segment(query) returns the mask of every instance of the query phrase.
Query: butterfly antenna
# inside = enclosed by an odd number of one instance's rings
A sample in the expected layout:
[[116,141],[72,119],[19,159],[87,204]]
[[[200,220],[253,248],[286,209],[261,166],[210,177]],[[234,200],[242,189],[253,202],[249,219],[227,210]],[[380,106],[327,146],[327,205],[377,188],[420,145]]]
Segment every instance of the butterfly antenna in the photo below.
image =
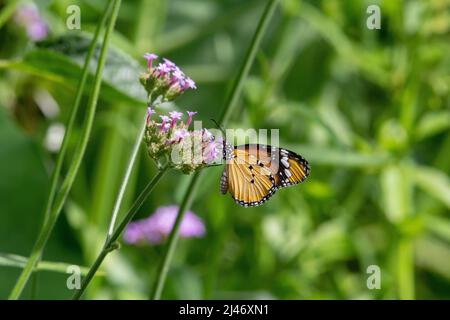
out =
[[211,118],[210,120],[211,120],[222,133],[223,135],[224,140],[226,136],[225,131],[216,120]]

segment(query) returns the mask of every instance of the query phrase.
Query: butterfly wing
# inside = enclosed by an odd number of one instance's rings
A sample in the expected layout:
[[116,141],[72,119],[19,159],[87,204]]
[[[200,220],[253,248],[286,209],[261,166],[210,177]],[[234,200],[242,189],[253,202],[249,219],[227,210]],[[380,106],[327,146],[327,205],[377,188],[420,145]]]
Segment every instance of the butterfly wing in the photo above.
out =
[[278,148],[279,160],[277,174],[277,187],[285,187],[298,184],[302,182],[309,176],[310,172],[310,168],[309,164],[304,157],[286,149]]
[[251,206],[257,206],[262,204],[266,201],[275,193],[278,188],[296,184],[305,180],[309,173],[309,166],[306,160],[302,157],[288,150],[264,145],[258,145],[254,144],[235,147],[228,161],[221,179],[221,189],[222,193],[230,192],[234,200],[239,204],[246,207]]

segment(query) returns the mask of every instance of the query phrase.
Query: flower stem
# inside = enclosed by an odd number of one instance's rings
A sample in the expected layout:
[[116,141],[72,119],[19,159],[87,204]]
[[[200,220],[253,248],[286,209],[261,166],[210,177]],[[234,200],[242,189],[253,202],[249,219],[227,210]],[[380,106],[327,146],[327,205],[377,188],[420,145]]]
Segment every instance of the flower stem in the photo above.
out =
[[[219,125],[226,125],[230,116],[235,109],[245,81],[259,49],[261,41],[279,0],[269,0],[261,17],[242,65],[232,88],[229,98],[228,98],[219,120]],[[155,300],[159,300],[162,292],[167,274],[178,239],[178,232],[186,210],[190,207],[201,178],[201,171],[197,171],[193,176],[182,200],[174,226],[169,236],[164,256],[158,269],[156,282],[150,297]]]
[[75,179],[86,149],[92,127],[101,85],[102,75],[106,57],[106,53],[109,42],[110,36],[113,30],[120,6],[121,0],[112,0],[105,11],[104,16],[109,12],[109,8],[112,7],[112,12],[111,17],[105,32],[91,94],[88,102],[87,111],[87,115],[85,119],[80,141],[75,152],[74,158],[69,168],[68,172],[58,193],[51,211],[46,220],[40,232],[28,261],[14,287],[10,294],[9,299],[18,299],[24,288],[32,272],[41,256],[47,241],[59,216],[69,192]]
[[123,180],[122,181],[118,195],[116,199],[107,234],[108,238],[111,237],[114,231],[115,222],[117,218],[123,199],[129,180],[137,155],[139,151],[139,148],[142,142],[145,131],[146,125],[146,117],[144,117],[143,123],[136,138],[132,151]]
[[76,291],[72,298],[72,299],[76,300],[80,299],[90,282],[98,270],[103,261],[108,254],[112,251],[118,247],[115,244],[115,243],[125,228],[143,204],[156,185],[168,170],[169,166],[166,165],[160,169],[157,174],[146,186],[135,201],[132,206],[128,211],[126,215],[119,225],[112,234],[107,236],[104,246],[99,255],[96,259],[85,278],[83,280],[80,289]]

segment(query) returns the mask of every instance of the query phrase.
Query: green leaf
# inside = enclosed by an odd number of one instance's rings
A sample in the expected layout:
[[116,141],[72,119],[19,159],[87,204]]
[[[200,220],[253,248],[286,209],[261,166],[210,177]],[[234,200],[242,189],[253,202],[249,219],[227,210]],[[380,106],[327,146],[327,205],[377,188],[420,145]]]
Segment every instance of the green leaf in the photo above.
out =
[[426,218],[426,226],[428,230],[429,230],[439,237],[450,243],[450,221],[447,217],[447,219],[441,217],[430,215],[429,214]]
[[391,222],[396,223],[403,221],[411,211],[411,184],[409,179],[407,169],[397,165],[392,165],[385,168],[381,174],[380,178],[381,192],[382,190],[383,206],[384,210],[387,217]]
[[286,148],[300,154],[306,158],[314,168],[314,165],[322,165],[331,166],[363,168],[379,167],[385,165],[389,158],[388,154],[382,153],[364,153],[349,149],[341,149],[333,147],[310,145],[303,145],[281,144]]
[[450,251],[445,243],[433,237],[421,237],[416,242],[416,247],[415,251],[417,264],[422,268],[432,271],[444,277],[450,282],[450,268],[447,267],[450,265]]
[[[68,34],[52,40],[40,43],[38,47],[31,50],[24,56],[22,60],[14,61],[1,61],[0,68],[11,68],[26,72],[61,84],[71,88],[76,88],[81,72],[86,53],[88,50],[91,39],[91,35],[84,33],[82,34]],[[140,75],[143,71],[138,62],[117,48],[112,46],[109,49],[104,69],[101,95],[103,99],[115,102],[120,101],[143,105],[141,104],[146,102],[146,96],[145,91],[138,81]],[[99,55],[100,49],[100,44],[99,44],[90,65],[90,74],[87,82],[86,91],[89,91],[93,84],[93,78]]]
[[416,185],[431,196],[440,201],[448,208],[450,208],[450,180],[448,176],[443,172],[439,170],[429,167],[423,166],[415,166],[411,171],[411,175]]
[[446,130],[450,127],[450,111],[438,111],[434,112],[428,113],[421,118],[416,129],[416,135],[419,140],[426,138],[439,133]]

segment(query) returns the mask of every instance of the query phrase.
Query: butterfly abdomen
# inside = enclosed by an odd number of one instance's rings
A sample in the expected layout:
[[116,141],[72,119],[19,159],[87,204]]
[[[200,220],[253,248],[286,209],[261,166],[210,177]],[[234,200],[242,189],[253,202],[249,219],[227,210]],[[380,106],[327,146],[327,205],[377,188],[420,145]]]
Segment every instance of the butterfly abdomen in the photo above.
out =
[[228,190],[228,179],[226,171],[226,168],[225,168],[222,174],[220,182],[220,189],[222,194],[226,194]]

